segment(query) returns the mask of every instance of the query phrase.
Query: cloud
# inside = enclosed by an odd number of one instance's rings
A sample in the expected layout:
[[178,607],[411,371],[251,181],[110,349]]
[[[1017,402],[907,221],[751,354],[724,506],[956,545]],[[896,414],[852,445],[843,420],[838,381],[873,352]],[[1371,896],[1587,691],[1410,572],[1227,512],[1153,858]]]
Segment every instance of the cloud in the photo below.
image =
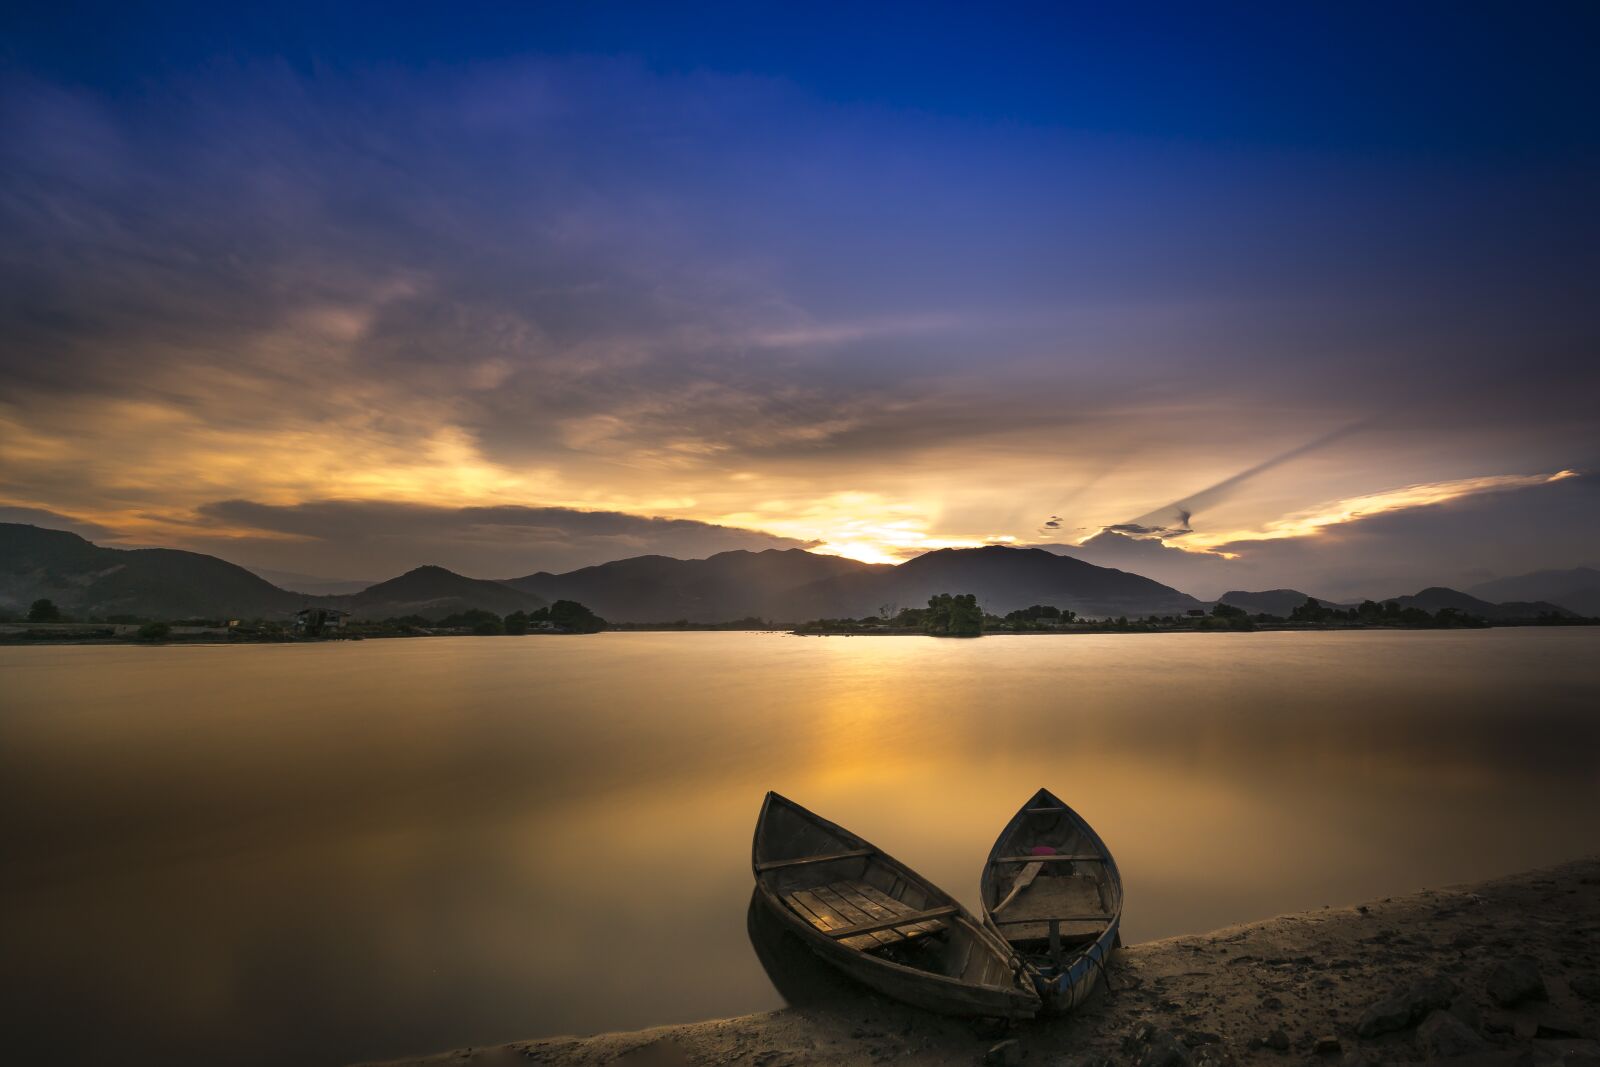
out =
[[1313,536],[1235,540],[1217,546],[1217,550],[1235,555],[1244,571],[1295,579],[1313,593],[1343,599],[1390,596],[1435,584],[1459,588],[1496,576],[1514,575],[1538,568],[1590,565],[1600,561],[1593,532],[1600,527],[1600,477],[1568,473],[1563,477],[1524,478],[1491,490],[1461,494],[1320,526]]
[[475,577],[506,578],[543,570],[563,571],[629,556],[656,554],[698,559],[721,551],[807,548],[811,545],[794,539],[689,520],[574,509],[507,506],[457,508],[357,500],[321,500],[286,506],[228,499],[199,507],[200,523],[191,535],[196,544],[212,543],[234,560],[256,566],[287,569],[291,560],[313,572],[336,577],[395,574],[431,562]]
[[1313,595],[1339,600],[1391,597],[1436,584],[1459,588],[1493,577],[1518,574],[1541,567],[1570,567],[1600,563],[1592,532],[1600,527],[1600,478],[1564,471],[1558,476],[1501,476],[1464,480],[1373,495],[1385,505],[1365,511],[1345,505],[1312,510],[1326,522],[1288,521],[1294,532],[1271,530],[1262,536],[1233,538],[1199,551],[1167,545],[1157,538],[1104,531],[1077,545],[1045,545],[1052,551],[1143,574],[1197,596],[1213,598],[1230,589],[1296,588]]
[[1222,556],[1191,552],[1165,545],[1145,528],[1141,527],[1131,533],[1109,528],[1077,544],[1049,544],[1038,546],[1059,554],[1073,556],[1094,564],[1139,574],[1193,595],[1211,598],[1228,588],[1244,571]]
[[[1468,174],[1154,141],[839,103],[777,79],[711,72],[665,74],[628,58],[539,58],[410,69],[302,67],[266,60],[160,73],[122,94],[7,72],[0,95],[0,499],[75,516],[148,544],[217,534],[200,507],[237,497],[276,507],[339,498],[451,509],[538,505],[672,517],[827,541],[869,558],[1019,535],[1063,540],[1097,529],[1170,537],[1198,522],[1255,531],[1316,501],[1353,499],[1377,486],[1445,480],[1438,456],[1458,470],[1541,469],[1587,462],[1596,434],[1588,323],[1540,264],[1582,278],[1599,243],[1575,240],[1592,199],[1552,189],[1510,198]],[[1316,439],[1260,464],[1262,445],[1400,407],[1374,431]],[[324,568],[287,555],[324,542],[261,530],[259,550],[292,571]],[[1255,499],[1291,457],[1308,477],[1275,499]],[[1196,485],[1209,487],[1130,522],[1107,526]]]
[[1252,534],[1232,533],[1213,533],[1203,537],[1188,537],[1185,544],[1229,550],[1225,546],[1229,543],[1314,536],[1327,529],[1388,513],[1446,503],[1464,497],[1551,484],[1580,476],[1575,471],[1563,470],[1550,474],[1528,475],[1493,475],[1405,486],[1315,506],[1266,523],[1261,530]]
[[93,522],[86,521],[46,509],[21,506],[0,506],[0,522],[34,525],[42,528],[68,531],[89,540],[97,542],[115,541],[118,535],[115,531]]
[[1182,499],[1126,523],[1106,527],[1106,531],[1137,536],[1150,536],[1164,538],[1184,536],[1192,532],[1192,520],[1196,513],[1224,502],[1250,481],[1291,461],[1311,454],[1345,438],[1371,423],[1369,419],[1349,423],[1247,468]]

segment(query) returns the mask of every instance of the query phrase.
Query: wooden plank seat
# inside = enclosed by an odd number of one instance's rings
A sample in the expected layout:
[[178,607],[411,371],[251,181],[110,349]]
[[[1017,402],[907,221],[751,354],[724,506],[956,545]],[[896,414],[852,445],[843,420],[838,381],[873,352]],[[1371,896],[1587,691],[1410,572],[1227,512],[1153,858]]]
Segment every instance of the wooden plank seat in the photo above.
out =
[[999,865],[1017,865],[1035,863],[1083,862],[1103,862],[1104,858],[1098,854],[1088,853],[1062,854],[1052,854],[1028,855],[997,857],[990,862]]
[[825,885],[783,893],[784,901],[799,915],[843,945],[865,951],[935,933],[945,928],[943,919],[957,910],[953,905],[928,909],[917,909],[872,886],[854,880],[841,880]]
[[1079,875],[1037,877],[991,914],[994,923],[1005,927],[1007,939],[1013,941],[1039,939],[1049,936],[1053,924],[1060,938],[1071,941],[1098,936],[1112,918],[1105,906],[1098,883],[1090,877]]

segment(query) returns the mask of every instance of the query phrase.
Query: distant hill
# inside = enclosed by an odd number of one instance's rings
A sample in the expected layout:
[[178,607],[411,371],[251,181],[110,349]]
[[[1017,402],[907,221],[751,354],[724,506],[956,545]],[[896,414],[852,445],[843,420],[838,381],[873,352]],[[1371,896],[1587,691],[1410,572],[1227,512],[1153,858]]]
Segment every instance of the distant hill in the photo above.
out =
[[[1229,591],[1218,598],[1218,602],[1241,608],[1252,614],[1263,614],[1286,618],[1297,608],[1303,606],[1310,597],[1305,593],[1291,589],[1276,589],[1254,592],[1237,590]],[[1321,605],[1330,608],[1344,608],[1340,603],[1320,598],[1316,598]]]
[[101,616],[127,614],[166,618],[236,616],[262,616],[299,609],[305,598],[278,588],[246,569],[205,554],[166,549],[121,550],[96,546],[75,534],[22,524],[0,524],[0,608],[22,613],[37,598],[50,598],[68,614]]
[[857,618],[878,613],[883,608],[923,607],[931,596],[943,592],[975,594],[982,608],[997,615],[1038,603],[1069,609],[1085,616],[1103,617],[1178,614],[1205,605],[1198,599],[1147,578],[1039,549],[990,546],[980,548],[939,550],[921,555],[897,566],[838,576],[794,591],[794,607],[805,618]]
[[609,620],[634,622],[663,622],[680,620],[703,623],[753,617],[797,623],[807,618],[795,613],[796,591],[832,579],[858,578],[895,568],[795,549],[755,551],[738,550],[720,553],[701,560],[683,560],[655,555],[630,558],[559,574],[542,572],[503,581],[504,585],[549,599],[576,599]]
[[434,619],[471,609],[487,610],[502,615],[520,610],[529,611],[547,605],[544,598],[495,581],[468,578],[441,567],[429,565],[416,568],[398,577],[379,583],[351,596],[323,598],[325,602],[352,612],[355,617],[377,619],[415,614]]
[[1035,549],[995,547],[933,551],[893,567],[797,550],[731,551],[697,561],[645,555],[561,574],[542,572],[502,582],[468,578],[436,566],[425,566],[354,593],[323,597],[282,589],[243,568],[208,555],[174,550],[123,550],[97,547],[75,534],[16,524],[0,524],[0,608],[20,613],[36,598],[48,597],[73,615],[286,617],[303,606],[339,607],[365,619],[415,614],[434,619],[475,607],[502,614],[539,607],[558,599],[576,600],[615,622],[718,622],[754,616],[790,624],[822,617],[863,617],[889,608],[920,607],[937,592],[975,593],[984,608],[997,614],[1034,604],[1050,604],[1090,616],[1173,614],[1204,605],[1193,597],[1140,576]]
[[1410,596],[1392,598],[1383,603],[1395,603],[1401,608],[1415,607],[1433,614],[1444,608],[1453,608],[1463,613],[1477,616],[1490,620],[1507,620],[1530,619],[1549,614],[1569,616],[1574,613],[1553,603],[1540,601],[1493,603],[1447,587],[1430,587]]
[[1546,570],[1490,581],[1471,587],[1468,593],[1490,601],[1548,601],[1585,617],[1600,617],[1600,570],[1586,566],[1562,570]]
[[[576,600],[607,619],[624,622],[724,622],[753,616],[784,624],[824,618],[858,618],[923,605],[938,593],[973,593],[984,609],[997,615],[1036,604],[1053,605],[1089,617],[1172,615],[1207,606],[1205,602],[1148,578],[1042,550],[999,546],[931,551],[894,567],[798,550],[730,551],[696,561],[644,555],[560,574],[541,572],[503,581],[468,578],[437,566],[424,566],[353,593],[319,596],[279,588],[250,571],[207,554],[165,549],[123,550],[96,546],[74,533],[0,522],[0,609],[21,614],[36,599],[47,596],[71,616],[286,618],[305,606],[338,607],[370,620],[413,614],[435,619],[474,608],[502,614],[536,609],[559,599]],[[1583,608],[1544,599],[1493,601],[1435,586],[1392,602],[1432,613],[1447,607],[1492,620],[1530,619],[1545,614],[1583,614]],[[1296,589],[1227,592],[1219,599],[1254,613],[1287,616],[1308,598]],[[1581,568],[1502,580],[1479,588],[1525,588],[1587,581],[1598,572]]]
[[191,617],[287,618],[304,606],[340,607],[366,619],[418,613],[433,619],[475,607],[502,614],[544,606],[544,599],[494,582],[463,577],[440,567],[426,566],[348,596],[318,596],[281,589],[250,571],[210,555],[169,549],[122,550],[97,546],[72,533],[21,524],[0,524],[0,608],[20,615],[38,598],[50,598],[69,616],[132,615],[165,619]]
[[373,580],[335,579],[250,566],[251,571],[279,588],[304,594],[317,595],[351,595],[376,584]]

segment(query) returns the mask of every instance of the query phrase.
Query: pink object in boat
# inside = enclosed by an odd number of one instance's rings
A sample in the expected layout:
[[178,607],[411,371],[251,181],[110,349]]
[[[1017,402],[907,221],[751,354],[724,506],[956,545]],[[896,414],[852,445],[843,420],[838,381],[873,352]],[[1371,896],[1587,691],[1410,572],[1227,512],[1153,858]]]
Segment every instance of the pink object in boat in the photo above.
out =
[[1039,845],[1030,848],[1030,854],[1035,855],[1052,855],[1056,854],[1057,850],[1049,846]]

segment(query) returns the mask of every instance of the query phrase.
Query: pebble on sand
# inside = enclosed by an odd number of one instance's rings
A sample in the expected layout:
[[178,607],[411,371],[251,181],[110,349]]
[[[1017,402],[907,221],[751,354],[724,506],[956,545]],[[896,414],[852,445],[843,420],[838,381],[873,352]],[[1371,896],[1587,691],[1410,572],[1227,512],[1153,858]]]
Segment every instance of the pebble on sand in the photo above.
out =
[[1413,982],[1404,992],[1381,1000],[1370,1006],[1363,1014],[1357,1024],[1357,1034],[1363,1038],[1370,1038],[1404,1029],[1420,1021],[1434,1011],[1449,1008],[1458,993],[1455,983],[1447,977],[1437,975]]
[[1416,1036],[1419,1048],[1429,1058],[1453,1058],[1483,1051],[1487,1046],[1486,1041],[1451,1012],[1436,1009],[1417,1027]]
[[1538,961],[1529,956],[1521,956],[1508,960],[1503,960],[1495,965],[1487,980],[1486,991],[1494,1002],[1503,1007],[1510,1007],[1532,1000],[1548,1000],[1547,991],[1538,968]]
[[1017,1067],[1022,1061],[1022,1050],[1019,1042],[1012,1038],[1001,1041],[989,1048],[984,1058],[984,1063],[990,1067]]

